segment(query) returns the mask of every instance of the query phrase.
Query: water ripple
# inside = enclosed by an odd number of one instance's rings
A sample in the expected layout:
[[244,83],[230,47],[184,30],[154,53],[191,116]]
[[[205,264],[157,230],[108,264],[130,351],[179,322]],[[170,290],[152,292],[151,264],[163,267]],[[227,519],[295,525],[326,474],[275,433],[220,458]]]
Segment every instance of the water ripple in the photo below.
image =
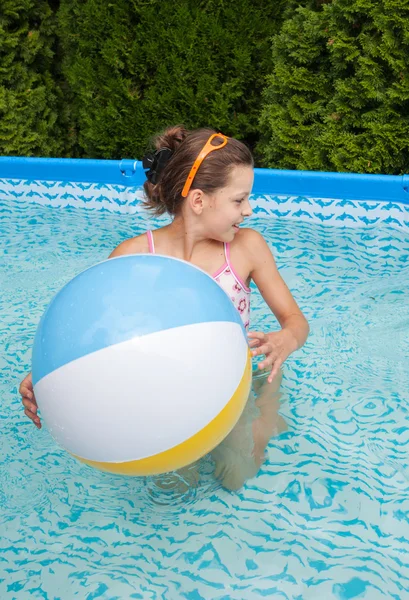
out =
[[[104,598],[252,600],[267,597],[303,600],[409,598],[409,473],[407,462],[409,447],[409,371],[406,366],[409,356],[409,239],[407,233],[386,226],[342,229],[312,223],[254,217],[253,225],[265,235],[274,251],[280,271],[311,323],[311,335],[306,346],[287,360],[284,372],[282,414],[290,428],[270,442],[267,459],[258,476],[237,493],[228,493],[213,477],[213,462],[209,456],[190,469],[161,477],[127,478],[96,471],[80,463],[56,446],[46,430],[37,431],[23,416],[17,395],[18,382],[29,367],[32,341],[38,319],[52,295],[78,272],[104,258],[123,239],[144,230],[148,224],[142,215],[115,214],[103,211],[33,205],[20,198],[12,205],[0,202],[3,242],[0,249],[0,309],[2,316],[0,371],[0,422],[2,426],[0,480],[0,598]],[[252,313],[253,329],[277,328],[276,320],[267,310],[260,296],[255,292]],[[95,191],[95,202],[104,203],[104,187]],[[94,188],[87,186],[83,198],[91,196]]]

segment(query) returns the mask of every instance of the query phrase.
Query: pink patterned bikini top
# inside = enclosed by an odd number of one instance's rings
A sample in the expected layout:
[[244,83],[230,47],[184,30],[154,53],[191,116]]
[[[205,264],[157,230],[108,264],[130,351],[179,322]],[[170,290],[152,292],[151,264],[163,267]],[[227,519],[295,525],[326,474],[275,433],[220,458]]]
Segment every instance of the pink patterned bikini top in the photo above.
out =
[[[225,262],[212,277],[229,296],[240,315],[246,330],[249,328],[250,312],[250,290],[236,273],[230,261],[230,244],[225,242],[224,246],[225,258]],[[147,235],[149,247],[149,253],[155,254],[155,249],[152,231],[147,231]]]

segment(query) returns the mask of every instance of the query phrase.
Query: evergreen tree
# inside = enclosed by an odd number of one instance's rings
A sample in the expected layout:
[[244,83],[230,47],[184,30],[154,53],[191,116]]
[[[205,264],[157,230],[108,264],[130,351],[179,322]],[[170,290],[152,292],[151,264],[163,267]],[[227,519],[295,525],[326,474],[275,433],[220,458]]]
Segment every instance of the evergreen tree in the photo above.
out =
[[258,149],[265,158],[265,166],[278,168],[399,174],[409,171],[409,3],[405,0],[334,0],[327,3],[314,0],[306,2],[292,2],[280,32],[274,36],[272,44],[273,68],[265,91],[260,125],[263,137]]
[[63,156],[70,152],[74,141],[68,128],[69,110],[64,98],[63,84],[61,83],[55,63],[56,46],[55,17],[47,0],[2,0],[0,11],[0,154],[6,155],[41,156]]
[[267,72],[271,71],[270,36],[278,30],[283,0],[273,3],[269,0],[237,0],[233,3],[220,0],[180,0],[176,3],[159,0],[117,0],[113,3],[102,0],[62,0],[58,14],[60,34],[64,52],[63,71],[75,96],[74,108],[78,125],[79,143],[85,156],[105,158],[140,157],[145,151],[149,137],[168,124],[182,123],[188,127],[212,126],[227,134],[244,139],[252,145],[258,138],[259,103]]

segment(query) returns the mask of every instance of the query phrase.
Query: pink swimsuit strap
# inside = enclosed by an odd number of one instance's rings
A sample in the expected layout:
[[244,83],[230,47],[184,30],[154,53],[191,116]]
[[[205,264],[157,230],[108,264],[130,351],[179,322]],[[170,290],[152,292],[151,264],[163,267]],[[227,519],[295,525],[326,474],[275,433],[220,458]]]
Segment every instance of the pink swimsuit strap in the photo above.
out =
[[154,254],[155,254],[155,249],[152,231],[148,229],[147,233],[148,245],[149,249],[149,253]]

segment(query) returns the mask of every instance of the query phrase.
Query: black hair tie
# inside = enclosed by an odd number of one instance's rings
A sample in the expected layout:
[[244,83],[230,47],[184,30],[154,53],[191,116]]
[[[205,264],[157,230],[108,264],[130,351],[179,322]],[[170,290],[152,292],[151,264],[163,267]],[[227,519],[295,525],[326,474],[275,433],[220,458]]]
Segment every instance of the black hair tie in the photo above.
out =
[[160,175],[173,153],[173,151],[168,148],[162,148],[154,152],[150,152],[146,154],[143,158],[142,163],[145,174],[148,180],[153,184],[157,183]]

